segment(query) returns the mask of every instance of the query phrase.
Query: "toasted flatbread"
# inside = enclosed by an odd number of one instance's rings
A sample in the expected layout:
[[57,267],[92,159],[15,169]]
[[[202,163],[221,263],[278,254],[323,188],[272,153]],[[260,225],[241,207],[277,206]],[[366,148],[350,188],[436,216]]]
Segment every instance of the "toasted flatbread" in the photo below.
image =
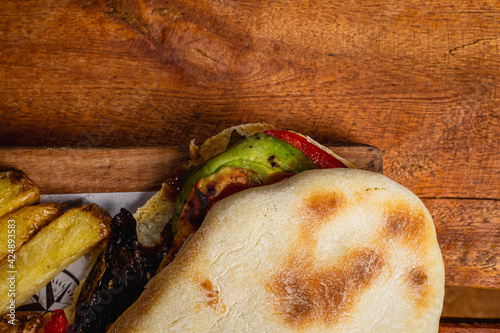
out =
[[112,326],[108,332],[437,332],[444,297],[444,266],[432,219],[424,205],[411,191],[382,175],[356,169],[331,169],[306,171],[276,184],[245,190],[220,201],[212,207],[200,228],[185,245],[173,262],[153,278],[139,299]]

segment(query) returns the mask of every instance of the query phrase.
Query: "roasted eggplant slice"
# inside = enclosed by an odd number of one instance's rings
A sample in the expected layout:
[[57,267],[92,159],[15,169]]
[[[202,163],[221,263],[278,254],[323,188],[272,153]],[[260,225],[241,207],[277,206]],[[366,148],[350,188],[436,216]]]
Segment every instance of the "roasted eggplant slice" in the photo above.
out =
[[136,222],[131,213],[123,208],[120,213],[114,217],[111,223],[111,236],[105,250],[97,260],[83,286],[77,302],[75,320],[73,332],[105,332],[107,326],[114,322],[141,294],[146,283],[155,271],[159,261],[154,254],[143,251],[139,248],[136,231]]

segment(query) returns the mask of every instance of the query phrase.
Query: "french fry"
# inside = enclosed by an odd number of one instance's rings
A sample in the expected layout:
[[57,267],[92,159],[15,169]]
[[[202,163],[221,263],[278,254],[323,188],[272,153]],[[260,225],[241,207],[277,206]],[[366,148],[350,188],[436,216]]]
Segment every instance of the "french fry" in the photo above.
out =
[[40,230],[32,239],[27,242],[17,251],[15,261],[8,258],[0,262],[0,315],[7,313],[12,305],[12,292],[15,292],[15,307],[22,305],[26,300],[42,288],[53,278],[71,263],[90,250],[110,234],[110,225],[111,219],[108,213],[97,205],[93,204],[71,209],[67,212]]
[[0,261],[2,261],[8,254],[18,250],[21,246],[31,238],[48,223],[51,222],[64,213],[64,205],[57,203],[48,203],[37,205],[24,207],[12,213],[0,218]]
[[36,203],[40,200],[40,194],[39,190],[36,186],[23,172],[15,170],[8,170],[10,171],[0,172],[0,217],[1,217],[22,207]]

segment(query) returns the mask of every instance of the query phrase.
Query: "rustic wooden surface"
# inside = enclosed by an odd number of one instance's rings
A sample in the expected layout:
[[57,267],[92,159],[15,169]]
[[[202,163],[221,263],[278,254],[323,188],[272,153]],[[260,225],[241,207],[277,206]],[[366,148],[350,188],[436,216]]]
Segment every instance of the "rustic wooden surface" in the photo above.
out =
[[373,1],[364,2],[220,1],[26,1],[3,0],[0,24],[0,101],[1,105],[0,142],[4,145],[67,145],[74,146],[185,145],[192,137],[200,140],[230,125],[253,121],[264,121],[312,135],[322,142],[349,141],[369,144],[382,149],[386,163],[386,174],[407,185],[421,197],[499,199],[499,156],[498,152],[500,60],[500,7],[498,1],[465,2]]
[[361,2],[225,1],[25,1],[3,0],[0,24],[0,100],[1,105],[0,142],[4,145],[69,145],[73,146],[184,145],[192,138],[202,139],[227,126],[249,121],[268,121],[279,127],[292,128],[314,136],[322,142],[349,141],[369,144],[382,149],[386,162],[386,173],[424,197],[499,199],[499,159],[498,155],[500,51],[499,47],[500,11],[499,1],[464,2],[376,1]]
[[[24,1],[2,0],[0,14],[0,146],[68,146],[73,148],[116,146],[158,146],[185,147],[192,137],[200,141],[224,128],[238,123],[263,121],[311,135],[322,143],[351,142],[368,144],[380,148],[383,154],[385,174],[408,187],[425,200],[435,218],[440,240],[455,239],[441,243],[443,251],[458,254],[447,259],[447,284],[459,286],[483,286],[500,288],[499,232],[500,166],[500,4],[499,0],[469,1],[376,1],[301,1],[221,0],[217,1],[103,0]],[[462,276],[449,274],[458,269],[466,271]]]

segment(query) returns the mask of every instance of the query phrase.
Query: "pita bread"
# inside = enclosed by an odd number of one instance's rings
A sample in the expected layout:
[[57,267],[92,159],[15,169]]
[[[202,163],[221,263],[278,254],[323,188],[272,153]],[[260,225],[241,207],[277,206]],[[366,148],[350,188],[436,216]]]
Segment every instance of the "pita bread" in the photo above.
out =
[[444,266],[431,216],[421,201],[409,190],[380,174],[354,169],[308,170],[280,183],[245,190],[215,204],[206,217],[201,227],[186,244],[172,263],[153,278],[140,298],[118,319],[108,332],[437,332],[444,297]]

